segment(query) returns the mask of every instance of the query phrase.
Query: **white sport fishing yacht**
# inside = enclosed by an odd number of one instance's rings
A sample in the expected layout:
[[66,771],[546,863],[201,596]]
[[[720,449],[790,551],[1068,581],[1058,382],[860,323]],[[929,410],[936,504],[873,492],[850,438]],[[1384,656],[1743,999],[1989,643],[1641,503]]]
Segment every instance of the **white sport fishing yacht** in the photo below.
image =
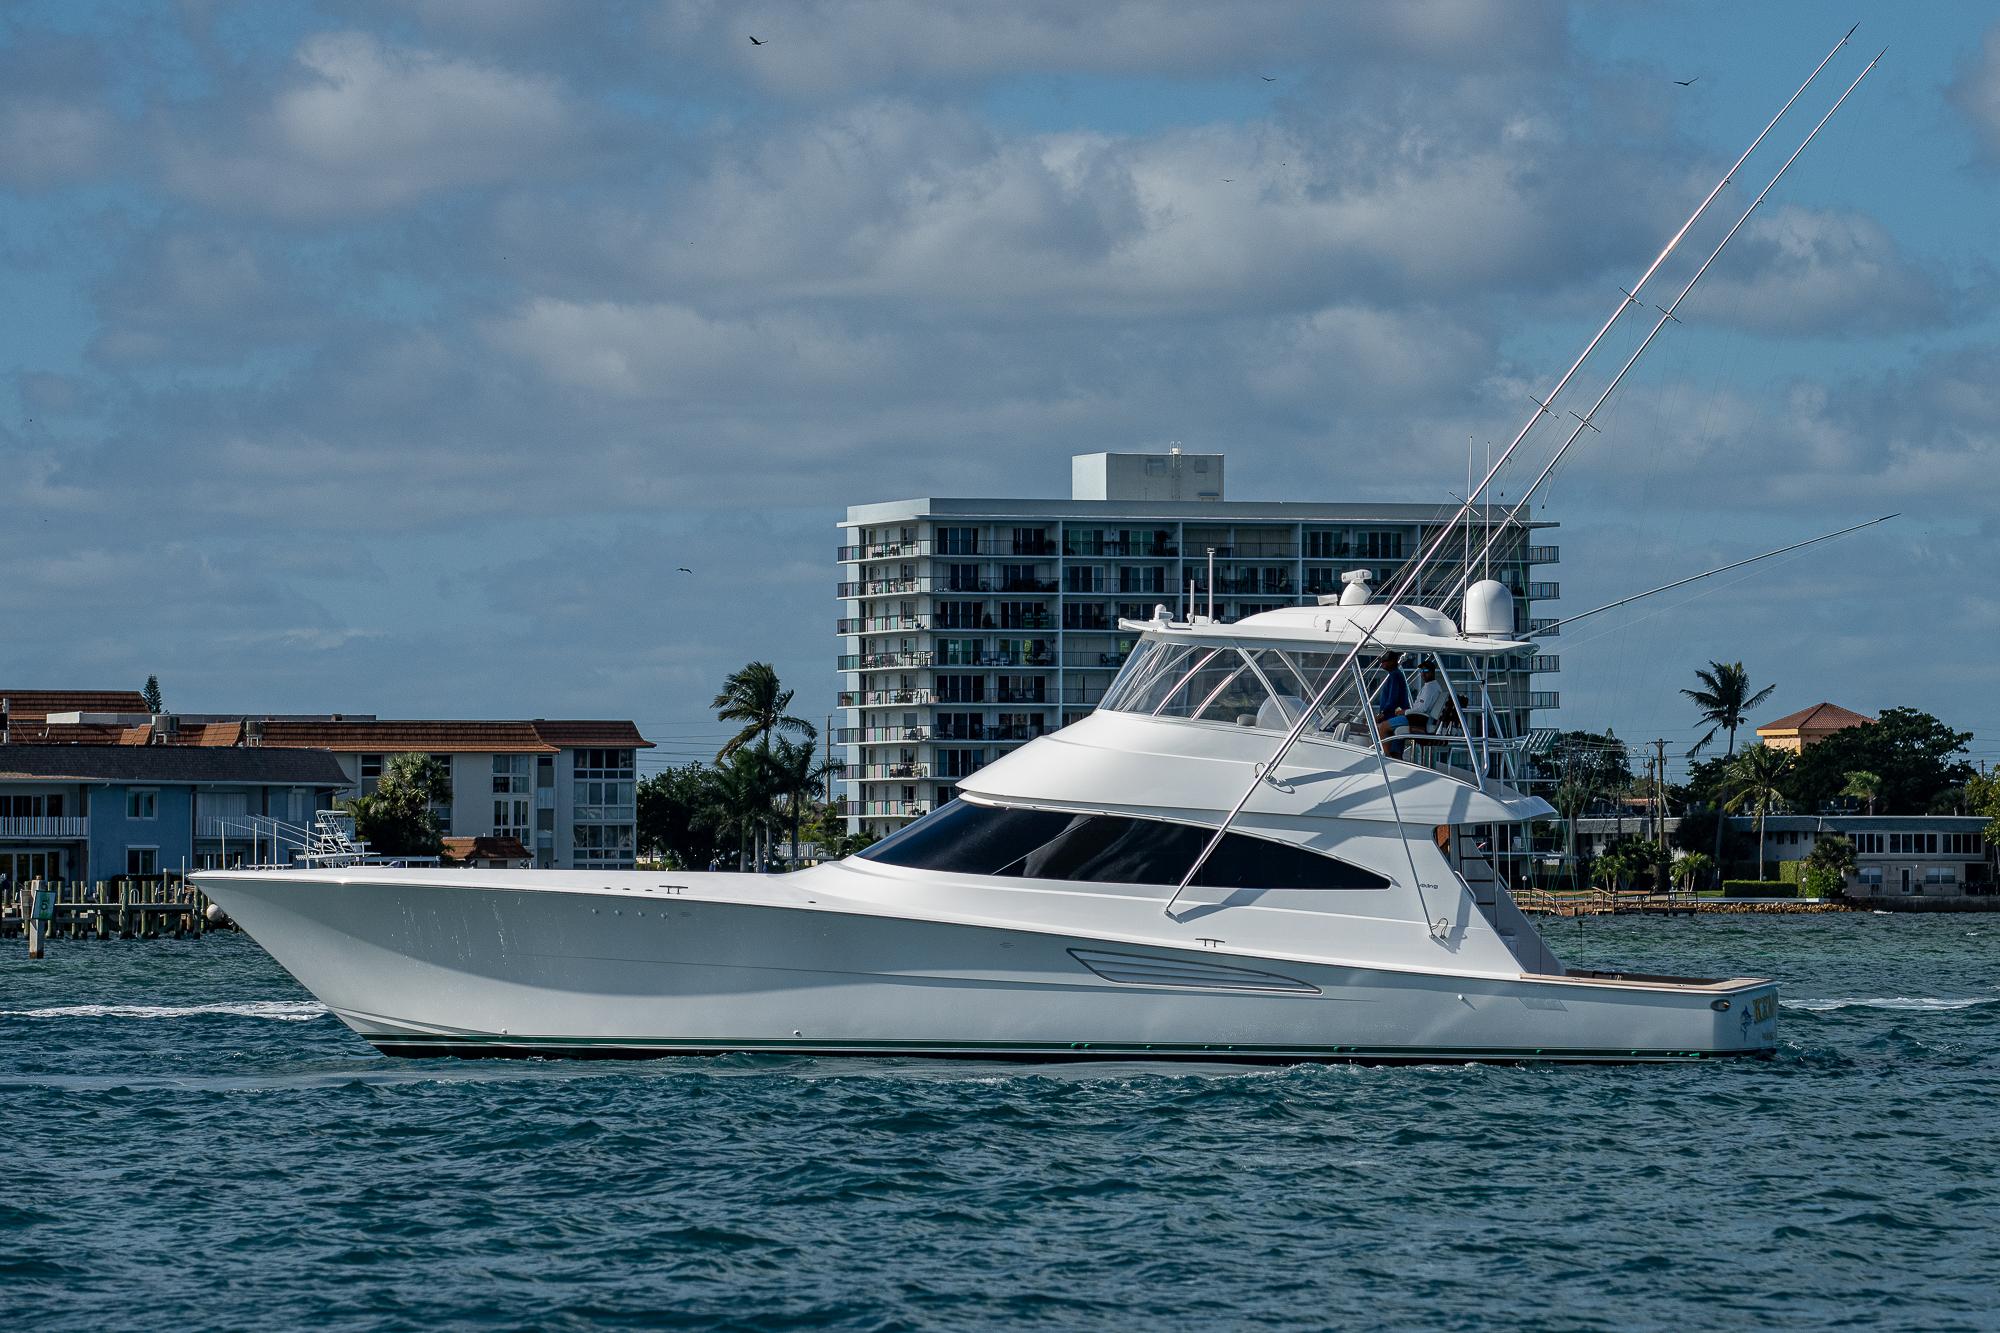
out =
[[[1460,622],[1414,597],[1455,524],[1443,525],[1380,601],[1357,577],[1334,604],[1278,609],[1226,625],[1192,612],[1121,623],[1136,645],[1098,711],[962,780],[960,798],[851,859],[786,875],[471,870],[374,866],[307,850],[294,868],[199,872],[196,883],[351,1028],[385,1052],[409,1055],[645,1056],[752,1052],[1057,1060],[1338,1061],[1664,1061],[1773,1052],[1778,1001],[1772,982],[1570,971],[1555,958],[1508,892],[1524,824],[1555,812],[1520,788],[1520,742],[1504,736],[1486,686],[1491,659],[1527,650],[1506,588],[1476,581],[1467,522]],[[1676,232],[1460,506],[1465,520],[1552,405],[1754,150],[1848,41],[1843,37]],[[1434,665],[1457,705],[1420,733],[1382,733],[1375,704],[1389,652]],[[1516,502],[1516,517],[1724,248],[1874,64],[1871,60],[1774,174],[1648,332]]]
[[[1068,1060],[1331,1061],[1659,1061],[1772,1051],[1776,988],[1770,983],[1568,971],[1509,897],[1495,860],[1515,847],[1512,830],[1554,811],[1509,784],[1519,746],[1500,737],[1482,664],[1514,651],[1512,596],[1496,582],[1472,587],[1467,633],[1436,609],[1372,603],[1358,581],[1339,604],[1277,610],[1224,625],[1203,618],[1122,623],[1137,645],[1097,713],[1008,755],[962,783],[962,797],[850,859],[789,874],[508,871],[362,866],[201,872],[197,884],[348,1025],[385,1052],[410,1055],[643,1056],[737,1052]],[[1463,709],[1457,726],[1383,739],[1369,703],[1377,683],[1353,649],[1363,644],[1436,666]],[[1284,763],[1269,765],[1274,743],[1296,730]],[[1255,789],[1228,820],[1250,774]]]

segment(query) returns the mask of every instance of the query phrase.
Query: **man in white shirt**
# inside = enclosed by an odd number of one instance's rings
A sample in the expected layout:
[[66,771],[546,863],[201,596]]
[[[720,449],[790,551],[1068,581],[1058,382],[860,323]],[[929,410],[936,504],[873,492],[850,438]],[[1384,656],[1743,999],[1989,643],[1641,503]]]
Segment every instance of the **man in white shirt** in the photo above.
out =
[[1412,733],[1426,733],[1434,731],[1442,713],[1447,694],[1434,662],[1426,660],[1420,668],[1420,678],[1407,711]]

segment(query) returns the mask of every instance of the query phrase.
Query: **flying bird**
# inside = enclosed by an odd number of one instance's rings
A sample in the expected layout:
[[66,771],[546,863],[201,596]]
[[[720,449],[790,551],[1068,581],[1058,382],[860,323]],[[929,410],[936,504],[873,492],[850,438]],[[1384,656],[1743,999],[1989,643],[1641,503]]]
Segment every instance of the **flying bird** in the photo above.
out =
[[1270,82],[1271,81],[1276,81],[1275,76],[1264,76],[1260,75],[1259,77],[1264,81]]
[[748,39],[752,45],[760,46],[766,43],[752,35],[749,35]]
[[1697,81],[1699,76],[1696,76],[1688,80],[1682,81],[1677,80],[1673,82],[1682,87],[1690,86],[1693,82]]
[[1233,183],[1234,178],[1222,178],[1222,183]]
[[690,568],[682,566],[684,567],[677,567],[678,572],[687,573],[692,575],[694,572]]

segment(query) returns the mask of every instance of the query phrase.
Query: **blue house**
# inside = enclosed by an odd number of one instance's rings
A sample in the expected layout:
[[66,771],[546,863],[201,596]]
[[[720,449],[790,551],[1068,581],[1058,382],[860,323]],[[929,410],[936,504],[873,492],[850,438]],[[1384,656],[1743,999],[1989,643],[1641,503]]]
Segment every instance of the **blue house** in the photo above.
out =
[[325,750],[150,745],[0,744],[0,875],[13,885],[30,879],[90,881],[145,877],[234,863],[246,853],[240,821],[266,815],[305,826],[349,784],[337,760]]

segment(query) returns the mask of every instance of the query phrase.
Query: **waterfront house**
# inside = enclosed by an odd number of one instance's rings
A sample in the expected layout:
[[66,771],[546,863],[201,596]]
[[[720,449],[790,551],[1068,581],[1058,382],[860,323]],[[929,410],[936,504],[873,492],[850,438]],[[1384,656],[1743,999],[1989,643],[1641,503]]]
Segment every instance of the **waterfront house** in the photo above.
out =
[[0,872],[14,885],[30,879],[85,881],[158,875],[234,863],[245,857],[244,825],[251,816],[272,817],[303,825],[332,804],[346,781],[340,767],[327,752],[164,746],[9,744],[0,747]]
[[75,709],[40,716],[35,734],[45,740],[83,746],[249,750],[321,750],[330,752],[342,775],[338,794],[344,798],[373,792],[390,757],[405,751],[433,755],[447,770],[449,797],[437,807],[441,829],[450,838],[509,838],[528,849],[534,866],[621,869],[636,865],[636,751],[651,746],[630,721],[565,720],[483,721],[378,718],[368,715],[149,714]]
[[1774,749],[1796,753],[1841,730],[1871,723],[1876,719],[1828,702],[1823,701],[1810,707],[1784,716],[1756,728],[1756,735],[1768,746]]
[[[1821,838],[1842,835],[1855,846],[1857,869],[1847,877],[1845,892],[1851,897],[1904,907],[1987,906],[2000,892],[2000,851],[1984,837],[1984,816],[1916,815],[1820,815],[1772,814],[1764,822],[1766,869],[1772,878],[1798,878],[1797,866],[1786,870],[1786,863],[1803,862]],[[1650,837],[1651,822],[1645,819],[1588,817],[1576,821],[1578,853],[1594,858],[1622,837]],[[1758,823],[1752,816],[1731,816],[1730,833],[1754,853]],[[1679,827],[1678,817],[1666,820],[1669,836]]]

